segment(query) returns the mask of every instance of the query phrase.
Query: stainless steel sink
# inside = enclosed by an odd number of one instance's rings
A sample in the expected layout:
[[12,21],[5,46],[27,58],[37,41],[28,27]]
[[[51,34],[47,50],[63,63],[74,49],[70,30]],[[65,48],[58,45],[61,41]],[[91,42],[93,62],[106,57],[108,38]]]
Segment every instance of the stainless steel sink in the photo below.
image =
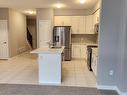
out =
[[63,47],[61,47],[51,46],[50,48],[53,49],[58,49]]

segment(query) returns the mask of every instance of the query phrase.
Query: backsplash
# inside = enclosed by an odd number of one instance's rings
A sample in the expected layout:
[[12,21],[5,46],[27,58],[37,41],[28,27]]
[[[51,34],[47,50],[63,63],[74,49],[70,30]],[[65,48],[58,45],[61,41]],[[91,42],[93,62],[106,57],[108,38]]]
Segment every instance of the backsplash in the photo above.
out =
[[72,43],[97,43],[97,36],[99,35],[95,34],[91,35],[90,33],[90,35],[82,34],[84,35],[80,34],[73,34],[72,37]]

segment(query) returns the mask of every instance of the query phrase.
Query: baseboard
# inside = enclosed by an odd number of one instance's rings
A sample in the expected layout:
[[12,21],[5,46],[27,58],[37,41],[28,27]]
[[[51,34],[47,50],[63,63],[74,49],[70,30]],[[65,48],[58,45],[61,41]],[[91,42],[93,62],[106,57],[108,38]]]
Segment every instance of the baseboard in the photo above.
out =
[[107,86],[101,85],[97,85],[97,89],[110,90],[116,90],[118,88],[115,86]]
[[116,90],[119,95],[127,95],[127,92],[121,92],[118,88],[117,86]]
[[118,91],[116,92],[120,95],[127,95],[127,92],[121,92],[118,88],[117,86],[107,86],[101,85],[97,85],[97,89],[109,90],[113,90]]
[[60,86],[61,84],[61,82],[50,83],[49,81],[49,83],[47,82],[44,83],[44,82],[39,81],[39,85],[47,85]]
[[25,46],[17,49],[18,54],[22,53],[26,51],[27,51],[27,47]]

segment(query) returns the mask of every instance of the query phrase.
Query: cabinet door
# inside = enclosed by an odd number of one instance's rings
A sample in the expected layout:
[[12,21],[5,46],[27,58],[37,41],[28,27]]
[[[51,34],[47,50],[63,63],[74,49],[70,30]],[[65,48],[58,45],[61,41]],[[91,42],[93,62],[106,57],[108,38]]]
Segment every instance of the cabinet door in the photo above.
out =
[[96,14],[94,12],[93,17],[93,28],[96,23]]
[[71,19],[72,17],[71,22],[72,30],[72,34],[77,34],[79,30],[78,26],[79,28],[78,22],[79,24],[79,16],[72,16]]
[[85,59],[84,58],[86,59],[86,55],[87,47],[84,45],[82,45],[80,46],[81,50],[81,58]]
[[95,25],[95,24],[100,22],[100,9],[95,12],[97,13],[94,13],[93,18],[93,25]]
[[55,16],[54,19],[55,26],[71,26],[71,17],[69,16]]
[[97,10],[96,15],[96,22],[99,23],[100,21],[100,10],[101,9]]
[[84,23],[84,16],[80,16],[79,19],[78,27],[79,29],[78,34],[85,34],[85,32],[84,29],[85,31],[84,25],[85,21]]
[[65,27],[66,26],[71,26],[71,16],[62,16],[63,22]]
[[80,51],[81,53],[80,45],[72,45],[72,58],[80,58],[80,53],[81,55]]
[[78,17],[76,16],[72,16],[71,22],[72,28],[72,34],[77,34],[79,30],[78,29]]
[[82,34],[87,34],[86,31],[86,16],[82,17],[84,18],[83,20],[84,24],[83,27],[84,31],[83,29],[84,33]]
[[72,34],[84,34],[85,33],[84,30],[84,16],[72,16],[72,17],[71,21],[72,19],[71,23],[72,29]]
[[63,26],[64,24],[63,20],[63,16],[55,16],[54,19],[54,25],[57,26]]
[[93,15],[88,16],[84,17],[86,18],[86,34],[94,34],[93,27],[94,29],[93,24]]

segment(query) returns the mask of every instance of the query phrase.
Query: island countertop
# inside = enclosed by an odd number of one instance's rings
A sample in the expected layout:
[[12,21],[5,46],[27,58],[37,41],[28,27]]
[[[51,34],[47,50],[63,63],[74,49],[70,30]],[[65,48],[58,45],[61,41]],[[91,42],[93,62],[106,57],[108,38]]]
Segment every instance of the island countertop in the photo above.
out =
[[64,46],[63,46],[60,48],[50,48],[46,46],[39,48],[32,51],[29,53],[38,53],[36,54],[43,53],[62,53],[64,50]]

